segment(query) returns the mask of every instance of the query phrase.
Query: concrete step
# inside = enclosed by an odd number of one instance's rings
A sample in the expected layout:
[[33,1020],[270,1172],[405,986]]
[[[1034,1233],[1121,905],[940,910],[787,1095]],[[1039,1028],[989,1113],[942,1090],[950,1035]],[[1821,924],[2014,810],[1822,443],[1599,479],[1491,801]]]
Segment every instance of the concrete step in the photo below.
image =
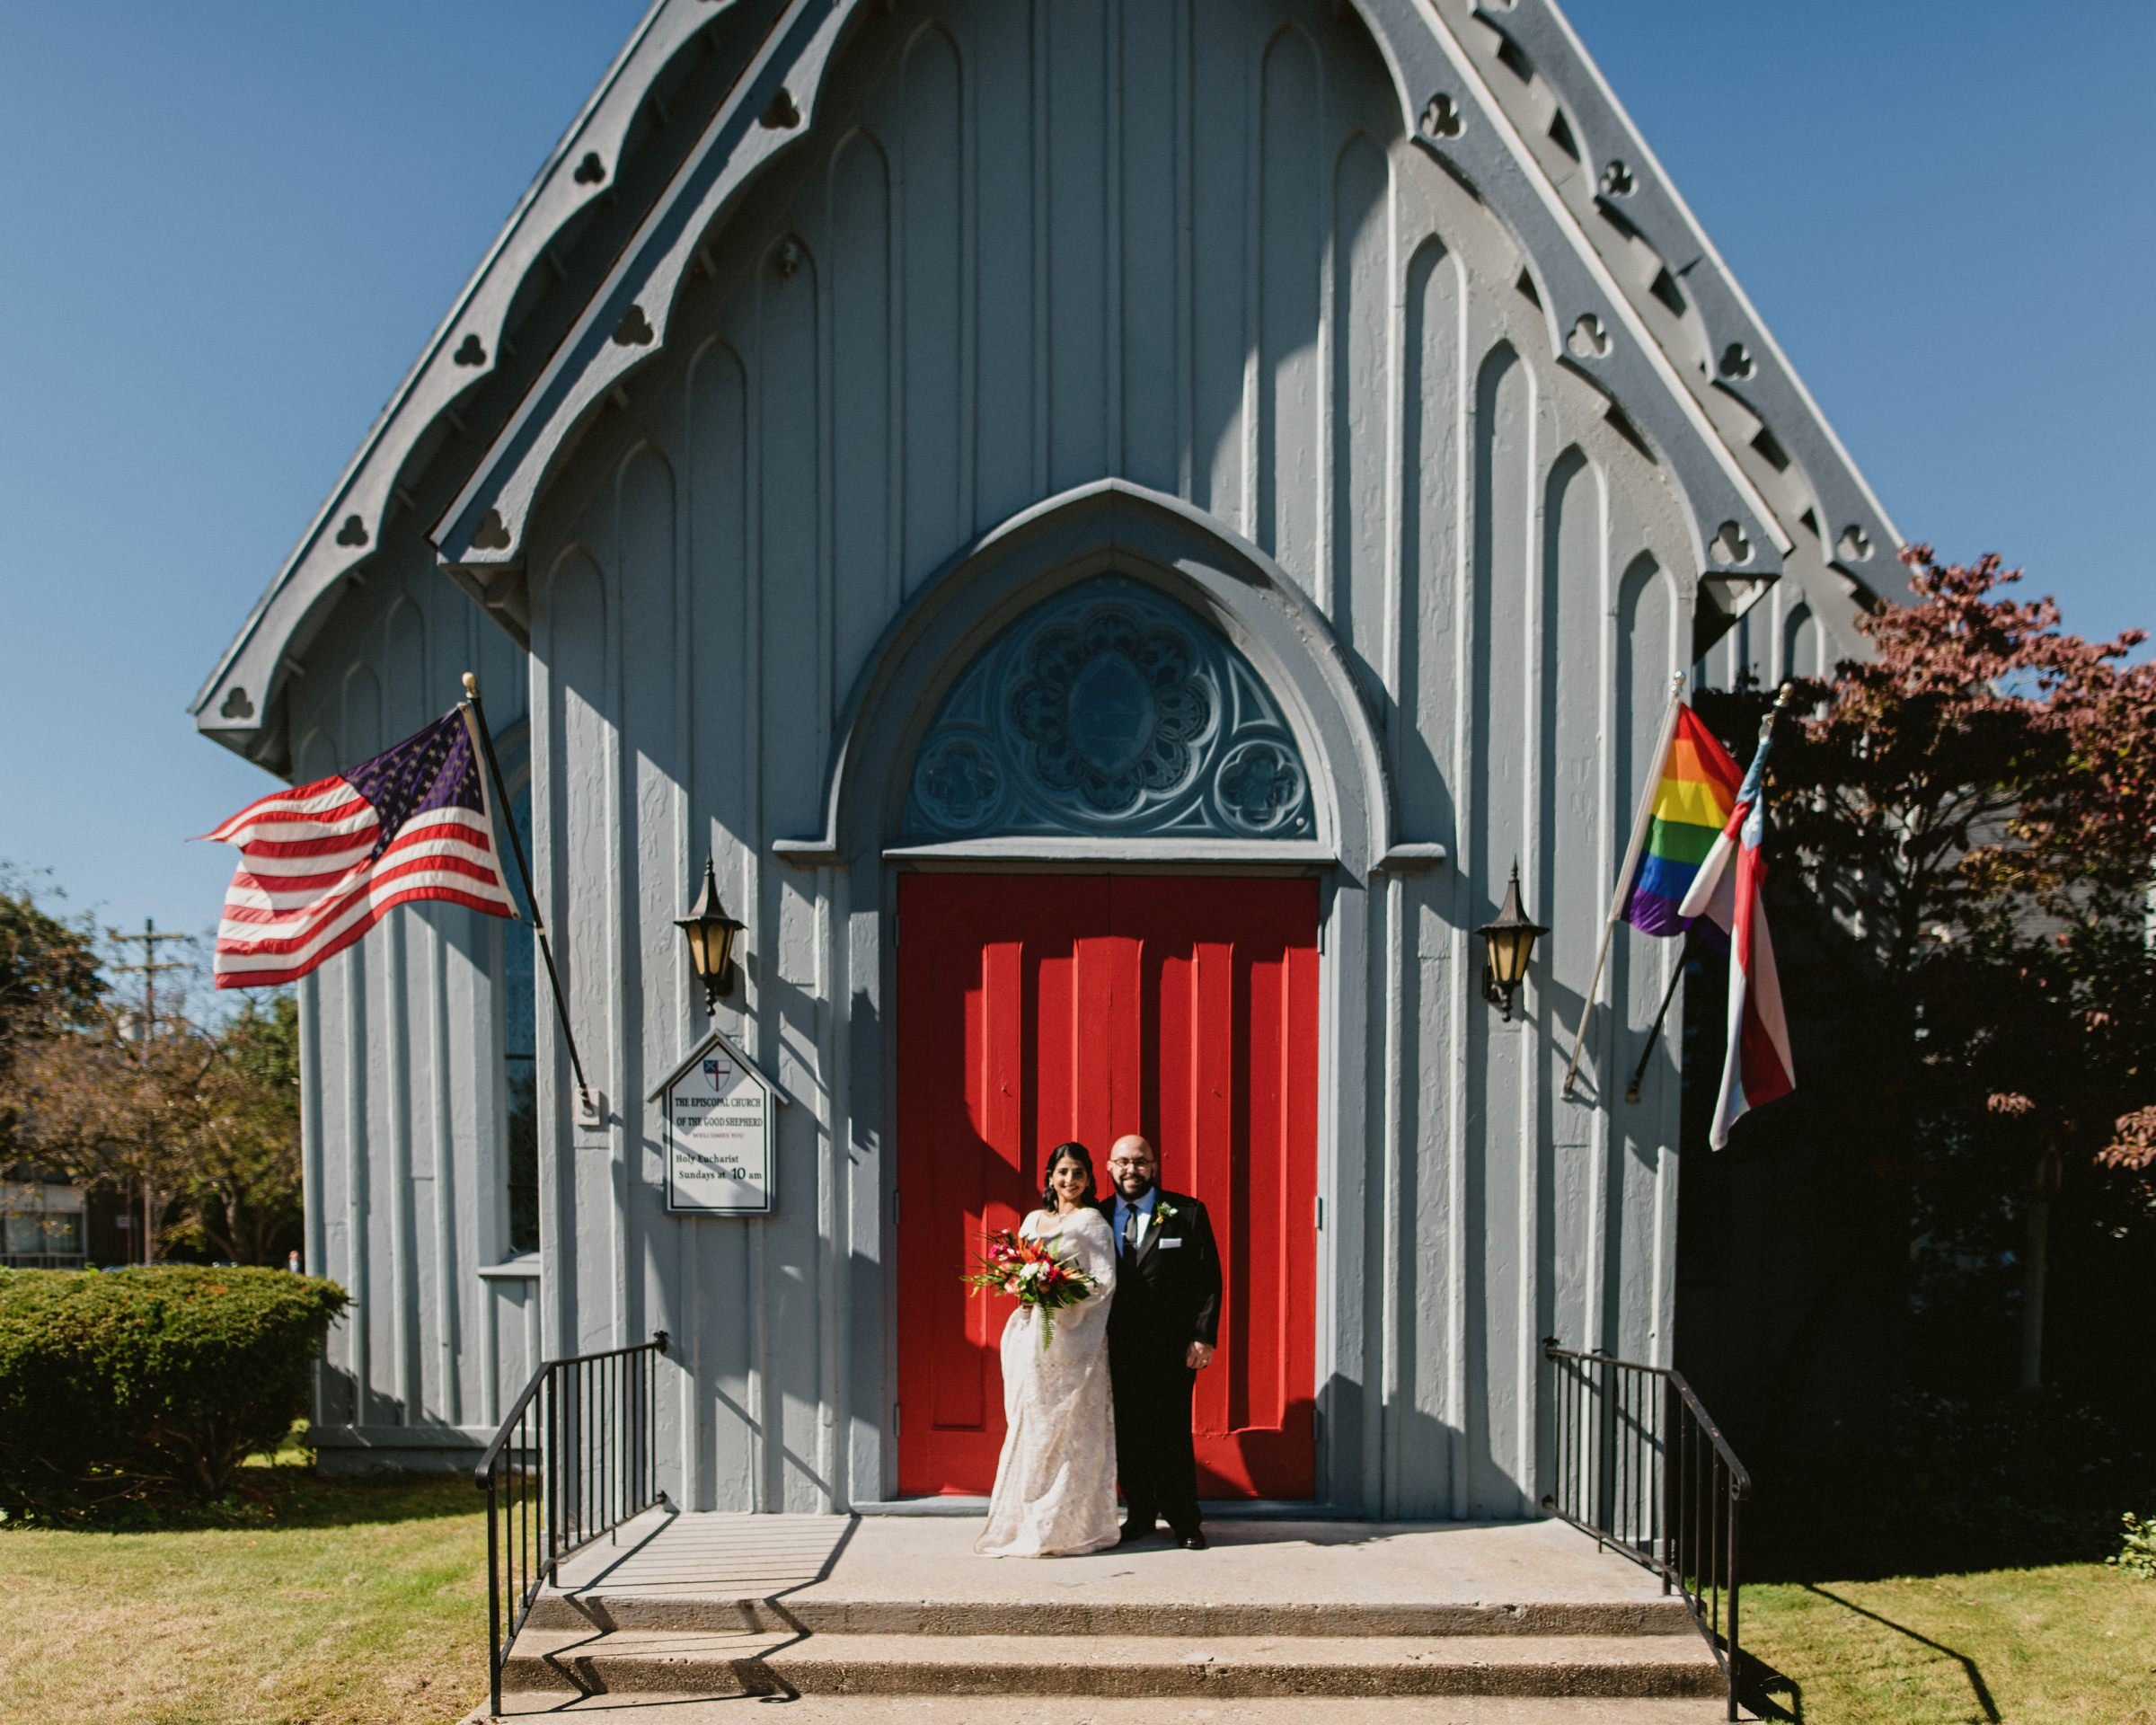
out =
[[1520,1634],[1576,1636],[1670,1635],[1690,1632],[1693,1625],[1681,1598],[1496,1602],[1401,1599],[1310,1602],[1249,1600],[1121,1601],[1096,1599],[915,1600],[848,1597],[843,1589],[824,1588],[805,1596],[730,1597],[716,1592],[614,1591],[600,1587],[569,1593],[546,1589],[535,1600],[528,1623],[535,1630],[628,1630],[816,1634],[978,1636],[1016,1633],[1083,1636],[1223,1636],[1432,1637]]
[[1714,1660],[1696,1634],[1557,1635],[1145,1636],[823,1633],[779,1637],[750,1631],[535,1630],[526,1626],[504,1672],[505,1690],[756,1695],[1197,1697],[1334,1696],[1685,1697],[1718,1694],[1722,1680]]
[[[1447,1697],[1083,1698],[805,1695],[786,1703],[785,1725],[1718,1725],[1725,1714],[1720,1698]],[[504,1717],[621,1715],[621,1725],[741,1725],[741,1695],[601,1694],[568,1701],[553,1691],[504,1694]],[[485,1725],[490,1717],[482,1705],[463,1725]]]

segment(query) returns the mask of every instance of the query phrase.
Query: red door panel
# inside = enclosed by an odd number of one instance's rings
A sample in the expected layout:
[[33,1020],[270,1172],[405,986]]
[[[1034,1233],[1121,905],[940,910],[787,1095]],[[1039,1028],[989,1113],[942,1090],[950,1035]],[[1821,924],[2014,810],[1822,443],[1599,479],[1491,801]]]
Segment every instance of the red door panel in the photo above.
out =
[[900,882],[898,1267],[909,1314],[899,1333],[900,1490],[908,1494],[986,1492],[1003,1434],[997,1341],[1009,1304],[966,1297],[958,1279],[984,1229],[1011,1225],[1036,1203],[1041,1155],[1067,1137],[1087,1143],[1100,1164],[1116,1135],[1142,1130],[1161,1151],[1163,1183],[1206,1202],[1222,1250],[1225,1294],[1219,1358],[1199,1378],[1195,1416],[1202,1491],[1211,1497],[1308,1498],[1315,1489],[1312,1415],[1314,1375],[1317,898],[1314,882],[1179,878],[913,875]]
[[992,1480],[1003,1428],[997,1344],[1009,1304],[969,1297],[959,1278],[986,1230],[1014,1226],[1037,1202],[1039,1149],[1106,1128],[1109,1090],[1101,1030],[1109,1019],[1105,957],[1081,950],[1082,938],[1107,925],[1106,878],[909,877],[901,882],[899,1057],[899,1268],[906,1319],[899,1332],[901,1487],[909,1493],[973,1492]]

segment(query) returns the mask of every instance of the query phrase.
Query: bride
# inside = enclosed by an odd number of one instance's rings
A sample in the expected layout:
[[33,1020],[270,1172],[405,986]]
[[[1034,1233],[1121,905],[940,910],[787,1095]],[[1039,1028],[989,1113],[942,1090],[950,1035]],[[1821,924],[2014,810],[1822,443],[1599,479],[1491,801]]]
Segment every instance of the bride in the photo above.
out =
[[1039,1314],[1022,1305],[1008,1319],[1001,1342],[1006,1430],[985,1530],[975,1550],[988,1557],[1076,1555],[1117,1544],[1116,1464],[1106,1325],[1116,1281],[1116,1255],[1108,1222],[1095,1204],[1093,1163],[1084,1145],[1065,1142],[1050,1152],[1040,1208],[1028,1215],[1020,1233],[1047,1242],[1097,1281],[1093,1293],[1055,1314],[1052,1340],[1042,1346]]

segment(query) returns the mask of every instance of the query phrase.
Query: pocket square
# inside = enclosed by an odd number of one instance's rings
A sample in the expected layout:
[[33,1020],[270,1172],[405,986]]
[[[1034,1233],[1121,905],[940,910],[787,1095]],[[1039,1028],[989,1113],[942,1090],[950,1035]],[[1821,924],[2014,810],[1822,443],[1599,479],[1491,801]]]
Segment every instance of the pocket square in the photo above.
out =
[[1158,1244],[1158,1249],[1162,1251],[1180,1248],[1185,1242],[1179,1238],[1162,1238]]

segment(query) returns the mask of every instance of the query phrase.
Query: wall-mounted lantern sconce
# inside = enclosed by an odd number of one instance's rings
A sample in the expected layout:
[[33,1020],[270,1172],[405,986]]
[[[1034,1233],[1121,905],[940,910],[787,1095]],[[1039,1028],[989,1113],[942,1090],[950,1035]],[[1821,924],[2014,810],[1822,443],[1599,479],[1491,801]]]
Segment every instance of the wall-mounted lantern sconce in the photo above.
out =
[[714,1014],[718,1001],[731,992],[730,967],[733,944],[744,924],[728,916],[719,897],[712,860],[708,856],[702,890],[685,916],[675,921],[687,940],[693,969],[704,987],[707,1015]]
[[1507,895],[1497,919],[1477,930],[1486,941],[1486,960],[1483,981],[1484,1000],[1501,1006],[1504,1021],[1509,1022],[1515,997],[1526,974],[1537,938],[1550,932],[1546,926],[1534,924],[1524,915],[1520,902],[1518,865],[1515,860]]

